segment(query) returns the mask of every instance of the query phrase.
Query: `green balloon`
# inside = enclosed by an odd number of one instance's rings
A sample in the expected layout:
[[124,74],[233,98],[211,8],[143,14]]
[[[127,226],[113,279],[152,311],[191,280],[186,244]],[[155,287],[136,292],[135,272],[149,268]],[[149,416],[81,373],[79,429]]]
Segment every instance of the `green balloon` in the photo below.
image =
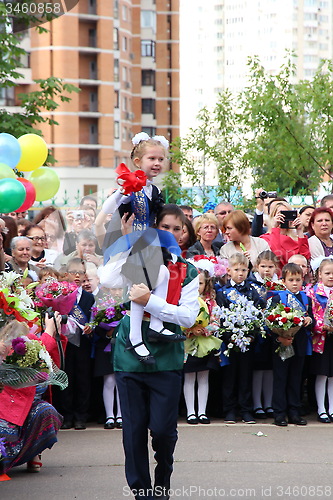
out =
[[5,213],[9,213],[14,211],[22,205],[25,199],[26,195],[26,191],[22,183],[15,179],[10,178],[0,179],[0,212]]
[[57,192],[60,186],[60,180],[57,173],[52,169],[48,167],[39,167],[38,169],[34,170],[31,174],[29,178],[36,190],[36,201],[43,201],[51,199]]
[[16,176],[14,170],[6,164],[1,162],[0,163],[0,179],[11,178],[16,179]]

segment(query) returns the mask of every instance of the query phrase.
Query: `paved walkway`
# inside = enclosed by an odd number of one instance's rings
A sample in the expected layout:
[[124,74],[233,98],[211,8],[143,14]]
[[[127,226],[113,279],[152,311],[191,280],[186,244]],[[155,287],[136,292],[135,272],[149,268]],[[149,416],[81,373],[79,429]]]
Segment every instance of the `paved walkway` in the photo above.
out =
[[[208,425],[190,426],[184,422],[179,423],[179,439],[175,456],[175,469],[172,479],[172,499],[193,500],[226,498],[285,499],[318,499],[333,498],[333,424],[318,424],[313,416],[306,427],[289,426],[285,428],[279,428],[271,424],[271,420],[253,425],[242,424],[226,425],[219,419]],[[90,425],[86,431],[59,431],[59,441],[52,450],[47,450],[43,455],[44,466],[39,474],[26,474],[24,465],[10,471],[11,481],[0,483],[0,500],[123,500],[133,498],[127,489],[124,474],[124,459],[121,441],[121,430],[104,430],[102,426]]]

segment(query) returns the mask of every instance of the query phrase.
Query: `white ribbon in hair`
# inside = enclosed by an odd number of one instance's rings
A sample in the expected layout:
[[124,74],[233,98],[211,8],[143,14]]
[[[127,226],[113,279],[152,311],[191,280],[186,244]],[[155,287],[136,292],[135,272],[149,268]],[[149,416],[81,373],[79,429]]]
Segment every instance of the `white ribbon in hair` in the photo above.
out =
[[[142,141],[146,141],[150,139],[152,138],[148,135],[148,134],[144,132],[140,132],[135,135],[132,139],[132,143],[133,145],[137,145]],[[169,148],[169,141],[163,136],[155,136],[151,139],[158,141],[167,149]]]
[[189,262],[194,265],[197,269],[205,271],[208,271],[210,277],[213,277],[214,275],[214,263],[207,259],[203,259],[195,261],[194,259],[188,258],[190,259],[185,259]]
[[314,272],[320,267],[321,262],[325,259],[331,259],[333,263],[333,256],[329,255],[330,256],[320,256],[314,259],[311,259],[310,263],[311,267]]

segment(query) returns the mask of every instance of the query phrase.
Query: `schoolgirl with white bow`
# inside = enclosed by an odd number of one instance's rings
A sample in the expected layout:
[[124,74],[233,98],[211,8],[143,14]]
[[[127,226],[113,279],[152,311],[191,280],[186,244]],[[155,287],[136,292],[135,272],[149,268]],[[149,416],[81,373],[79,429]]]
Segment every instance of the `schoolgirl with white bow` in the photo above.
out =
[[[156,216],[162,207],[164,201],[159,189],[152,183],[153,179],[161,173],[166,162],[169,143],[163,136],[157,136],[150,138],[147,133],[141,132],[132,139],[133,147],[131,154],[131,159],[134,166],[144,172],[148,180],[141,190],[124,195],[123,180],[118,180],[120,187],[103,203],[102,210],[103,214],[112,214],[112,218],[110,223],[111,229],[107,234],[103,245],[105,249],[114,243],[121,234],[127,234],[133,231],[145,231],[155,223]],[[129,338],[127,347],[143,364],[154,365],[155,360],[142,340],[141,325],[144,312],[142,306],[132,301],[130,310],[131,320]],[[158,257],[155,251],[156,262],[147,262],[147,258],[142,259],[141,251],[143,246],[137,245],[142,262],[145,276],[148,286],[153,289],[153,294],[165,299],[168,290],[169,272],[163,262],[162,251]],[[167,342],[180,341],[185,340],[185,336],[171,332],[163,327],[163,323],[158,318],[150,316],[149,340]],[[143,274],[139,271],[136,277],[136,272],[130,267],[129,260],[126,260],[133,248],[133,246],[118,259],[118,268],[126,263],[122,270],[123,281],[121,286],[139,283],[134,279]],[[148,276],[154,267],[158,269],[151,287]],[[114,229],[116,225],[116,216],[121,223],[122,233]],[[104,270],[115,266],[114,259],[110,259],[114,262],[106,263]],[[103,282],[106,287],[105,275],[111,276],[110,268],[106,274],[103,270]],[[110,256],[110,252],[105,250],[106,259]]]

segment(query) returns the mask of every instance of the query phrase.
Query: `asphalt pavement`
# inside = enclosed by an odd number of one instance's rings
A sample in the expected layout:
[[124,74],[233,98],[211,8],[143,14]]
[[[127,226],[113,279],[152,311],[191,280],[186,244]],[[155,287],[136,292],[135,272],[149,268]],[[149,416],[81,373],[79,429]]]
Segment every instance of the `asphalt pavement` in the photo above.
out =
[[[276,499],[322,499],[333,498],[333,424],[319,424],[313,414],[306,427],[291,425],[285,428],[275,427],[270,419],[253,425],[241,423],[227,425],[217,418],[209,425],[190,426],[181,420],[179,424],[179,440],[176,448],[174,472],[172,478],[171,499],[192,500],[229,498]],[[9,474],[12,480],[0,483],[0,500],[7,500],[118,500],[133,499],[126,484],[124,473],[124,459],[120,430],[104,430],[102,425],[89,424],[87,431],[63,430],[58,433],[59,440],[52,450],[46,450],[42,456],[43,466],[39,474],[28,474],[23,466],[13,469]],[[152,469],[155,462],[151,456]]]

